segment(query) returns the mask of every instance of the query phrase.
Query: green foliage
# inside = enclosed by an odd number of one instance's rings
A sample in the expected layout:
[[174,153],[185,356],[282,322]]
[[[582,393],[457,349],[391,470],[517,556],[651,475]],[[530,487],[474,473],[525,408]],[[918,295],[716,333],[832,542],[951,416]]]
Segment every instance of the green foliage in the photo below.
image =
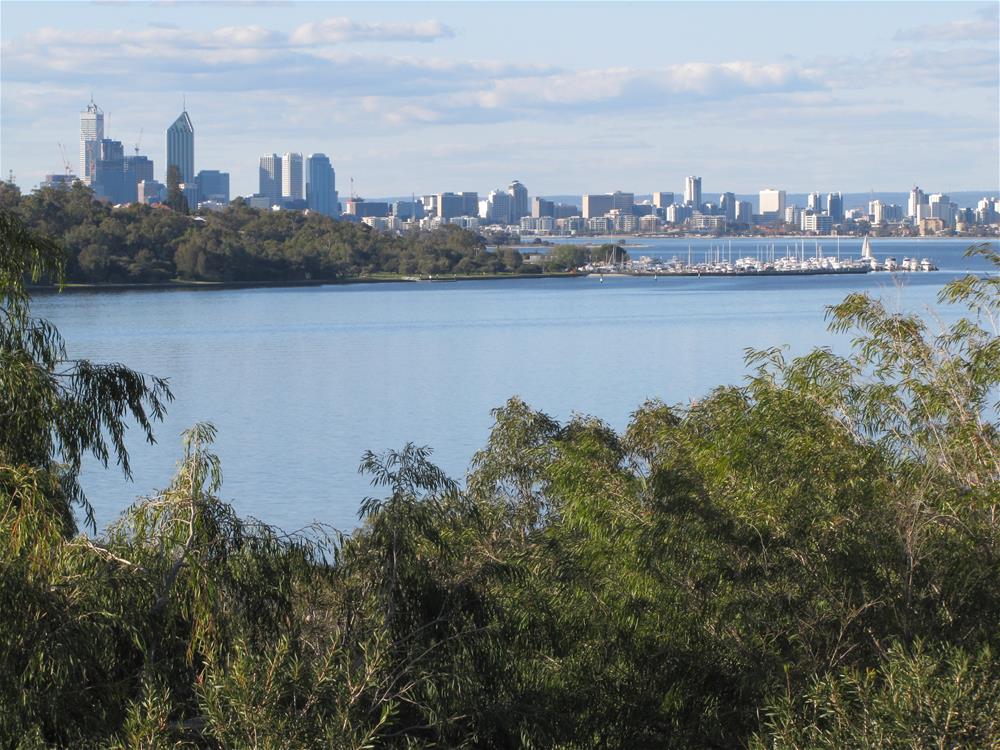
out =
[[65,280],[71,282],[104,283],[166,282],[173,279],[232,282],[330,280],[381,273],[416,275],[470,274],[520,272],[524,261],[518,252],[507,247],[498,253],[486,252],[484,239],[452,225],[400,236],[372,231],[369,227],[314,214],[251,209],[239,200],[222,212],[207,212],[198,217],[187,216],[187,206],[176,174],[165,207],[134,205],[116,209],[94,200],[90,189],[77,182],[70,190],[40,189],[27,196],[0,185],[0,205],[17,214],[31,231],[54,238],[66,253]]
[[[935,334],[921,317],[895,314],[863,294],[830,308],[831,327],[855,332],[854,352],[842,358],[825,349],[789,361],[779,349],[747,353],[752,372],[743,386],[719,388],[684,409],[647,401],[620,434],[601,421],[579,415],[563,425],[514,397],[493,413],[495,425],[462,486],[431,463],[431,450],[412,445],[361,459],[377,495],[361,501],[359,529],[344,537],[317,527],[293,536],[238,514],[219,498],[221,475],[210,424],[186,432],[183,456],[171,485],[135,503],[100,539],[74,534],[70,502],[80,455],[88,451],[128,468],[120,431],[127,417],[148,431],[169,397],[165,382],[88,363],[68,386],[58,377],[82,364],[66,362],[57,332],[30,318],[24,278],[62,273],[59,251],[5,216],[0,278],[4,286],[0,483],[0,744],[27,747],[755,747],[999,747],[1000,547],[997,516],[999,359],[997,277],[968,277],[945,286],[942,303],[967,305],[970,316]],[[342,227],[322,219],[258,215],[239,205],[195,230],[223,255],[243,252],[226,244],[234,227],[251,228],[258,243],[277,258],[290,221],[303,241],[300,269],[324,269],[306,247]],[[198,274],[228,269],[186,235],[177,250]],[[338,262],[375,268],[383,248],[337,245]],[[415,263],[444,251],[433,241]],[[451,232],[443,241],[463,244],[467,237]]]

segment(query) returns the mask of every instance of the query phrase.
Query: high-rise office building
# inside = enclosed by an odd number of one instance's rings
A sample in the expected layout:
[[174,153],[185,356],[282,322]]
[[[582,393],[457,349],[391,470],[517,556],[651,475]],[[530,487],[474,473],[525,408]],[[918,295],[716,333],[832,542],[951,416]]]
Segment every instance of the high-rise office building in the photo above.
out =
[[133,202],[136,198],[136,182],[132,181],[130,190],[126,177],[124,149],[121,142],[103,138],[98,144],[97,157],[92,168],[92,178],[91,185],[97,198],[109,201],[114,204]]
[[831,193],[826,196],[826,214],[830,217],[833,224],[841,224],[844,220],[843,196],[840,191],[835,193]]
[[612,202],[612,210],[616,209],[624,215],[633,215],[634,211],[634,193],[628,193],[620,191],[616,191],[611,194]]
[[461,204],[462,216],[473,217],[478,217],[479,209],[479,200],[477,191],[465,191],[460,194],[461,200]]
[[609,194],[584,194],[582,197],[583,210],[582,217],[587,219],[605,216],[613,207],[613,197]]
[[198,193],[201,200],[208,200],[223,203],[228,203],[230,199],[230,177],[229,173],[216,170],[200,170],[195,179],[198,189]]
[[464,215],[478,215],[478,199],[477,197],[475,211],[470,214],[464,212],[465,206],[465,202],[462,195],[451,192],[444,192],[437,195],[435,202],[437,217],[443,220],[447,220],[453,218]]
[[532,211],[531,216],[534,218],[551,217],[555,217],[555,205],[553,201],[536,196],[532,201]]
[[301,200],[304,196],[303,158],[301,153],[285,153],[282,158],[282,183],[281,196],[286,200]]
[[86,184],[91,184],[94,163],[98,157],[99,142],[104,139],[104,112],[91,100],[85,111],[80,114],[80,179]]
[[739,224],[748,225],[753,224],[753,207],[751,201],[736,201],[736,207],[735,222]]
[[719,201],[720,213],[726,217],[727,223],[733,223],[736,221],[737,207],[737,203],[734,192],[727,192],[720,195]]
[[511,199],[511,222],[515,223],[520,221],[522,217],[530,215],[530,208],[528,192],[527,188],[516,179],[509,186],[507,191]]
[[314,153],[307,156],[305,172],[306,185],[305,189],[307,205],[310,210],[328,216],[337,216],[339,212],[335,181],[335,173],[329,158],[323,153]]
[[817,192],[808,193],[807,200],[807,209],[819,213],[823,211],[821,194]]
[[180,182],[193,186],[195,181],[194,158],[194,129],[190,117],[185,109],[167,130],[166,135],[167,167],[176,166],[180,173]]
[[282,158],[276,154],[260,156],[259,169],[259,188],[258,193],[262,196],[268,198],[272,204],[280,202],[282,191]]
[[[485,215],[481,217],[488,223],[509,224],[514,222],[513,217],[515,198],[512,190],[508,189],[507,191],[497,190],[492,190],[487,197],[485,208]],[[520,218],[516,219],[519,223]]]
[[692,207],[697,208],[701,207],[702,197],[702,181],[701,177],[691,176],[687,176],[685,182],[685,189],[684,194],[685,204]]
[[655,207],[664,209],[674,203],[674,192],[653,192],[653,204]]
[[771,189],[764,189],[759,192],[759,213],[767,218],[783,220],[786,206],[786,192],[783,190]]
[[908,201],[907,214],[908,217],[917,218],[919,210],[919,206],[927,203],[927,199],[922,190],[919,187],[915,186],[911,189]]

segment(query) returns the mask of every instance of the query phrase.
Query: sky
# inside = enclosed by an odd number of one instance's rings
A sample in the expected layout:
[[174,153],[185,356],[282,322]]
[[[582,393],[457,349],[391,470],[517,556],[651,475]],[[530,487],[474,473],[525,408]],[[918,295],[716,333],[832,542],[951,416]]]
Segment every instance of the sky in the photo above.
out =
[[483,194],[519,178],[534,196],[585,192],[683,190],[685,175],[702,175],[705,192],[751,193],[768,186],[799,192],[906,190],[917,183],[928,192],[1000,191],[1000,38],[997,2],[443,2],[0,2],[0,172],[28,189],[63,166],[59,143],[78,172],[79,114],[92,97],[106,113],[105,135],[149,155],[164,180],[165,131],[186,105],[195,128],[195,168],[229,171],[233,195],[256,192],[259,155],[274,152],[325,152],[333,161],[342,198],[351,192],[370,197],[475,190]]

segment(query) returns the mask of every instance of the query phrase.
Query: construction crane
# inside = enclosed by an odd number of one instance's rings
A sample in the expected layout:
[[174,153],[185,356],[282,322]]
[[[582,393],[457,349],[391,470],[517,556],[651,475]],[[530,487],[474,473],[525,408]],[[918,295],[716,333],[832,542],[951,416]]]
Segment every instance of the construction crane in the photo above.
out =
[[138,157],[139,153],[143,134],[143,129],[141,126],[139,133],[138,139],[134,144],[134,152]]
[[61,157],[64,169],[64,173],[69,176],[72,172],[72,168],[70,163],[67,157],[66,149],[61,142],[57,142]]

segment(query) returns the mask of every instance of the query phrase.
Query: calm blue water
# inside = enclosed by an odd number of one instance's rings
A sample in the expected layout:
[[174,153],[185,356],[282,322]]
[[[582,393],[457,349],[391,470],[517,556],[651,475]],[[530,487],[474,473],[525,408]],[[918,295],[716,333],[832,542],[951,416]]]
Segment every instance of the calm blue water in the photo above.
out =
[[[744,348],[787,344],[795,354],[822,344],[845,350],[846,339],[833,337],[825,330],[824,309],[855,289],[870,290],[901,309],[922,310],[933,304],[940,286],[965,268],[987,269],[960,257],[969,241],[874,241],[875,255],[932,257],[943,270],[939,273],[906,275],[898,287],[888,275],[755,278],[609,278],[602,284],[594,278],[336,286],[318,288],[188,291],[71,292],[38,296],[33,309],[59,326],[74,356],[124,363],[142,371],[169,377],[176,398],[152,448],[135,437],[131,444],[135,481],[128,485],[115,470],[87,465],[83,480],[102,527],[137,496],[167,485],[180,452],[179,432],[201,419],[216,424],[225,480],[224,494],[241,512],[293,530],[317,519],[347,530],[356,525],[359,500],[371,490],[356,470],[363,450],[399,448],[407,441],[433,446],[437,463],[461,479],[473,452],[484,444],[491,424],[490,411],[515,394],[562,421],[576,412],[596,415],[620,429],[644,399],[658,397],[673,404],[699,397],[716,385],[742,381]],[[657,240],[630,247],[632,254],[686,255],[688,240]],[[759,242],[733,241],[734,254],[754,254]],[[857,256],[859,243],[844,240],[840,252]],[[692,250],[704,252],[712,243],[697,240]],[[829,253],[836,243],[822,242]]]

